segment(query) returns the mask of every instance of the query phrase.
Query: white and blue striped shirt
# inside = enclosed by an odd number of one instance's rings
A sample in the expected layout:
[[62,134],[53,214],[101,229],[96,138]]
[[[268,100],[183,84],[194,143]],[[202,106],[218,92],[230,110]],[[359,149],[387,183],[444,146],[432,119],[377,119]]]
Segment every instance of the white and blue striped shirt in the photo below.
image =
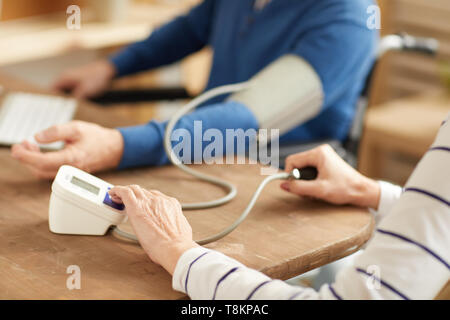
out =
[[201,247],[192,249],[184,253],[178,261],[173,278],[173,288],[187,294],[193,299],[403,299],[433,299],[449,281],[450,276],[450,126],[450,114],[442,125],[435,142],[419,163],[403,190],[399,187],[381,181],[381,197],[379,207],[376,213],[377,227],[364,252],[356,257],[352,265],[340,270],[333,284],[323,286],[318,292],[312,289],[289,285],[283,281],[271,279],[267,276],[240,263],[218,252]]

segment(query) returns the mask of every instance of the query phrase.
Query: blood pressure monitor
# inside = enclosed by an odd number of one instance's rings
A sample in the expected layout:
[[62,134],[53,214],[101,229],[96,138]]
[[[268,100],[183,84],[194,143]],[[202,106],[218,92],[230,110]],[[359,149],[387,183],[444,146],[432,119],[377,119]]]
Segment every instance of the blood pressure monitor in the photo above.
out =
[[[234,93],[229,99],[246,105],[255,114],[261,129],[279,128],[281,134],[311,119],[320,112],[323,101],[323,89],[321,81],[313,67],[300,57],[293,55],[286,55],[271,64],[248,81],[243,83],[217,87],[199,96],[177,111],[167,125],[164,137],[164,148],[171,162],[180,169],[202,180],[227,189],[229,194],[221,198],[206,202],[183,204],[182,209],[206,209],[229,203],[237,194],[236,188],[233,184],[197,171],[183,164],[172,150],[172,133],[181,118],[210,99],[220,95]],[[112,202],[107,191],[112,185],[76,168],[69,166],[61,166],[53,183],[49,212],[50,230],[55,233],[89,235],[104,235],[111,226],[118,225],[125,221],[124,206]],[[295,169],[291,172],[278,173],[267,177],[263,180],[245,209],[234,223],[221,232],[196,242],[203,245],[222,238],[239,226],[247,217],[264,187],[271,181],[281,179],[301,179],[312,180],[316,178],[318,173],[315,167]],[[127,238],[135,240],[135,236],[116,229],[116,233]],[[298,83],[304,84],[300,91]]]
[[75,167],[65,165],[61,166],[53,183],[49,209],[49,227],[52,232],[62,234],[93,235],[104,235],[110,227],[120,224],[125,221],[126,217],[123,204],[118,204],[112,201],[107,191],[114,186]]

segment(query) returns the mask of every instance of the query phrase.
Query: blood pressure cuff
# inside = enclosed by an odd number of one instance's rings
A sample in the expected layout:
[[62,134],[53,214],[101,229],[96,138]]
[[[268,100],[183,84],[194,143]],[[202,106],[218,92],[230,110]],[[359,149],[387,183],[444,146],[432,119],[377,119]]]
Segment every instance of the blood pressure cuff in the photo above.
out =
[[242,103],[252,111],[258,121],[260,129],[279,129],[281,135],[316,116],[320,113],[324,98],[322,83],[319,77],[311,65],[301,57],[294,55],[285,55],[275,61],[250,79],[248,88],[232,95],[227,99]]

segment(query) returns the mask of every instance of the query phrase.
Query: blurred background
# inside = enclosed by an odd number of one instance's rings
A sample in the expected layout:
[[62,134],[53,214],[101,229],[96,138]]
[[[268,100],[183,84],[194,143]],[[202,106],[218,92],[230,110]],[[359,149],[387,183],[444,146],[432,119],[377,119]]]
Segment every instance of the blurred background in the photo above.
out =
[[[381,58],[375,72],[371,87],[369,109],[365,116],[363,137],[359,151],[359,170],[372,177],[384,179],[403,184],[414,166],[432,142],[442,120],[450,110],[450,0],[378,0],[382,14],[382,36],[402,32],[417,36],[437,39],[440,45],[437,55],[427,55],[411,52],[389,52]],[[200,0],[0,0],[0,76],[7,75],[33,84],[40,87],[47,87],[61,71],[69,66],[81,65],[109,54],[132,42],[145,38],[152,29],[188,9]],[[207,48],[178,64],[114,81],[114,88],[184,87],[192,97],[201,92],[207,82],[212,52]],[[108,107],[138,123],[146,123],[150,118],[167,119],[184,101],[119,103]],[[82,9],[80,30],[70,30],[66,28],[67,7],[74,4],[79,5]]]

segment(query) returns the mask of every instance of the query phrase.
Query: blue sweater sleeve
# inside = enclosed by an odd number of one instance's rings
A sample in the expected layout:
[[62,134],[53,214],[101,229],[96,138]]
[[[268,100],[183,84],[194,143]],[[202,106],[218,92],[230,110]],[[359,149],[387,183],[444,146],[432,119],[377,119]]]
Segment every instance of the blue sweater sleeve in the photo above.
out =
[[208,43],[212,18],[213,14],[214,0],[205,0],[192,9],[188,14],[181,16],[153,31],[149,37],[143,41],[132,44],[110,58],[117,71],[117,76],[122,76],[154,68],[175,62],[188,55],[201,49]]
[[311,64],[321,79],[325,95],[325,100],[323,106],[325,110],[334,105],[346,92],[353,91],[355,95],[359,94],[360,89],[363,84],[360,79],[367,74],[374,61],[378,34],[377,30],[370,30],[366,25],[367,16],[364,12],[371,1],[362,1],[354,6],[343,2],[336,1],[333,5],[324,2],[323,7],[317,6],[317,12],[312,12],[308,15],[311,20],[309,31],[300,35],[292,53],[301,56]]
[[[147,124],[138,126],[119,128],[124,140],[124,152],[118,169],[140,166],[157,165],[162,165],[168,163],[168,159],[163,146],[163,142],[164,134],[167,122],[162,122],[152,121]],[[194,121],[201,121],[201,136],[208,129],[213,128],[220,131],[225,138],[227,129],[241,129],[245,130],[258,128],[258,124],[256,118],[248,108],[240,103],[230,101],[200,108],[192,113],[182,117],[174,129],[181,129],[193,139],[198,132],[194,133]],[[208,143],[202,140],[202,151]],[[222,144],[226,149],[226,143]],[[192,141],[192,150],[194,144]]]

